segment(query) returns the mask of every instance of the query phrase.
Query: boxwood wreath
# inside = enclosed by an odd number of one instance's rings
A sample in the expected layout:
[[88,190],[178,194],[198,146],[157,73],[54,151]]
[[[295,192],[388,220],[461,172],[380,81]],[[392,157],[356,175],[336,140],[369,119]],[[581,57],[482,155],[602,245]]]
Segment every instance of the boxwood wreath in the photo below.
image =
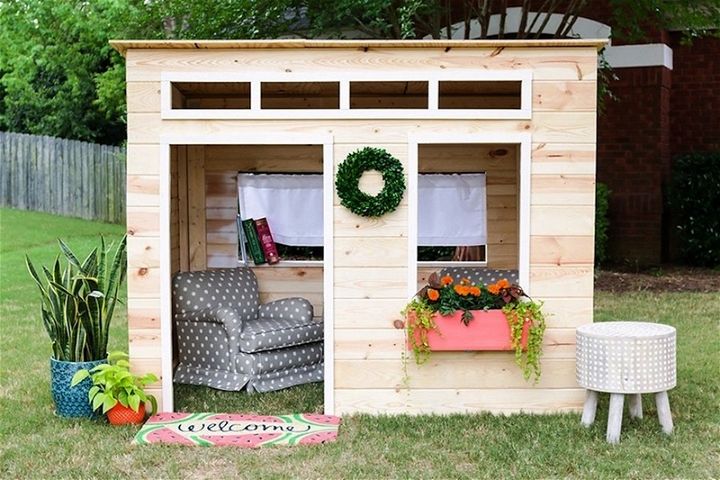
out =
[[[406,187],[403,168],[401,162],[385,150],[380,148],[365,147],[349,154],[339,166],[335,184],[342,205],[357,215],[368,217],[379,217],[396,209],[402,200]],[[359,180],[365,172],[373,170],[381,173],[384,183],[383,189],[377,195],[373,196],[361,191],[359,187]]]

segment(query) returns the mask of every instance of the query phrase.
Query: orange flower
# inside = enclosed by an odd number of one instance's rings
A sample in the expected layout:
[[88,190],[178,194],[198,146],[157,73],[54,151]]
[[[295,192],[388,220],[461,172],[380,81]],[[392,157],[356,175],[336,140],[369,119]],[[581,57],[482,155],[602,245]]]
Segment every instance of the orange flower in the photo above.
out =
[[479,287],[475,286],[471,286],[473,287],[470,287],[469,292],[471,295],[476,297],[480,295],[481,291]]
[[453,278],[449,275],[447,275],[441,278],[441,284],[444,286],[446,286],[452,283],[453,283]]
[[434,301],[438,300],[439,296],[439,292],[437,290],[430,288],[429,290],[428,288],[427,294],[428,298],[432,301]]
[[499,293],[500,289],[500,287],[496,284],[490,284],[492,285],[488,285],[487,289],[491,294],[496,295]]
[[511,286],[508,280],[507,279],[503,279],[498,282],[497,281],[497,286],[501,289],[508,288]]
[[462,278],[460,282],[464,285],[469,285],[471,283],[469,278]]
[[455,292],[462,296],[466,296],[468,295],[470,291],[470,287],[463,285],[455,285],[454,288]]

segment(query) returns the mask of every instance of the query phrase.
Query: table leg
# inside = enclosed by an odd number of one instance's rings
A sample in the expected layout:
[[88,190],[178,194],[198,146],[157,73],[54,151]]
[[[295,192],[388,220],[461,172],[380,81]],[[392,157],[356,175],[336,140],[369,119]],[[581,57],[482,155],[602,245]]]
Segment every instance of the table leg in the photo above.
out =
[[642,399],[641,394],[630,394],[629,403],[629,411],[631,418],[636,418],[641,419],[643,418],[642,405]]
[[661,424],[663,432],[667,434],[671,434],[673,430],[673,423],[667,391],[655,393],[656,404],[659,422]]
[[588,427],[592,425],[594,421],[596,413],[598,398],[598,392],[590,390],[587,390],[581,422],[584,426]]
[[606,437],[608,443],[615,444],[619,443],[622,424],[624,398],[624,394],[611,393],[608,418],[607,432]]

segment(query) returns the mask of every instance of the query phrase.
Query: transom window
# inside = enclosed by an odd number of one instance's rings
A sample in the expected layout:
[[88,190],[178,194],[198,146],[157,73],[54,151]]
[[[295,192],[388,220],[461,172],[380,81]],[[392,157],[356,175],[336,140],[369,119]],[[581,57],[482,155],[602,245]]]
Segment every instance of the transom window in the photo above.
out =
[[371,77],[365,72],[340,73],[322,78],[308,74],[249,73],[243,74],[214,74],[196,78],[194,74],[168,73],[163,75],[161,97],[163,119],[244,119],[249,118],[286,119],[384,118],[499,119],[531,119],[531,92],[532,72],[523,70],[493,71],[463,69],[449,72],[414,72],[405,74],[389,72],[379,77]]

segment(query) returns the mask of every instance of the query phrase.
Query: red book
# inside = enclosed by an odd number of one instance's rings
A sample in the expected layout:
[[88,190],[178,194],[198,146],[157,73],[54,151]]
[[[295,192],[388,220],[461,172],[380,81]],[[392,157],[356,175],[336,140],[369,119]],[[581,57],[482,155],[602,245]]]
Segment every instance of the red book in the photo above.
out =
[[255,224],[259,240],[266,259],[268,264],[273,264],[278,263],[280,259],[278,253],[276,245],[274,241],[266,218],[255,219]]

